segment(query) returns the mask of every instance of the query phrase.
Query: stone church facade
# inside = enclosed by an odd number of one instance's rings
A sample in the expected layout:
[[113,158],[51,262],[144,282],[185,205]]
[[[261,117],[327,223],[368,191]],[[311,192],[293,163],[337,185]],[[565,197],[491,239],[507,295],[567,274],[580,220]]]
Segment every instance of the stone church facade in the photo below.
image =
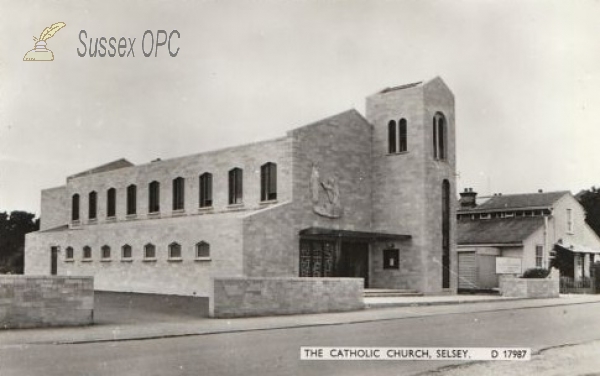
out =
[[215,277],[363,277],[365,287],[408,289],[428,293],[452,292],[456,290],[456,217],[454,96],[440,77],[429,81],[388,88],[368,97],[365,117],[353,109],[294,130],[277,139],[140,165],[119,160],[67,178],[64,186],[42,191],[41,230],[26,237],[25,274],[92,275],[97,290],[207,296]]

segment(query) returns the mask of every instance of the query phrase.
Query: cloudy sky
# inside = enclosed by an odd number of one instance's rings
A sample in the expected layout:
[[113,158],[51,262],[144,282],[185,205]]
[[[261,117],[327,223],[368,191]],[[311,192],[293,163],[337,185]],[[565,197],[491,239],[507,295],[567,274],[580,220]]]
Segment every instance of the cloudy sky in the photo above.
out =
[[[470,187],[483,194],[567,189],[574,192],[600,184],[600,48],[600,1],[375,1],[369,0],[237,1],[14,1],[0,0],[0,211],[21,209],[39,213],[40,190],[64,184],[66,176],[123,157],[137,164],[281,136],[286,131],[351,108],[364,112],[364,97],[386,87],[441,76],[456,95],[457,127],[458,190]],[[77,50],[84,51],[78,35],[83,29],[89,38],[135,38],[135,57],[79,57]],[[68,25],[47,42],[56,57],[51,63],[21,61],[43,29],[60,20]],[[173,38],[172,49],[180,48],[177,57],[171,57],[164,46],[149,58],[142,54],[142,38],[145,30],[178,30],[181,38]]]

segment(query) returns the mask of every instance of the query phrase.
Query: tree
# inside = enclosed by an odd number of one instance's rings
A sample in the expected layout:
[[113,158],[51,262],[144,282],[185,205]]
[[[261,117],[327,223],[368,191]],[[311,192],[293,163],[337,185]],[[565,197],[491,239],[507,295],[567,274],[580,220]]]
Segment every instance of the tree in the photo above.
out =
[[600,189],[593,186],[590,190],[584,190],[578,193],[576,197],[580,203],[584,207],[586,214],[586,222],[600,237]]
[[35,214],[22,211],[13,211],[9,214],[5,212],[0,212],[0,274],[5,273],[22,274],[24,267],[24,256],[25,234],[39,229],[39,219],[35,219]]

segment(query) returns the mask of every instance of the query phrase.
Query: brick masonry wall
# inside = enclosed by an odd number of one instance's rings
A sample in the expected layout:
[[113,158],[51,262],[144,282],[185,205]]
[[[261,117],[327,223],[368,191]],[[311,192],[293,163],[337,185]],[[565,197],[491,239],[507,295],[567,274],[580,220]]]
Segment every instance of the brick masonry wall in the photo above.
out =
[[359,310],[364,308],[363,295],[363,280],[359,278],[215,278],[213,292],[209,310],[211,316],[219,318],[253,316],[298,314]]
[[[244,212],[207,215],[200,215],[152,220],[134,220],[116,223],[103,224],[65,231],[32,233],[27,235],[25,258],[25,275],[37,274],[42,275],[50,273],[50,246],[60,246],[58,261],[58,275],[72,275],[95,276],[95,289],[111,291],[207,296],[209,287],[210,277],[217,275],[242,276],[242,229],[240,216]],[[195,245],[201,241],[210,243],[210,260],[196,260]],[[175,241],[181,245],[182,258],[178,260],[170,260],[168,256],[168,245]],[[148,242],[156,246],[156,259],[152,261],[145,260],[143,248]],[[129,261],[122,258],[122,247],[125,243],[132,247],[132,257]],[[111,259],[101,259],[101,248],[107,244],[111,249]],[[92,260],[83,260],[83,246],[90,246],[92,250]],[[74,257],[72,261],[66,259],[66,250],[69,246],[74,248]]]
[[0,280],[0,329],[15,328],[26,328],[56,326],[68,326],[89,325],[93,323],[94,296],[93,277],[61,277],[39,276],[11,276],[1,275]]
[[552,298],[559,297],[559,278],[532,279],[520,278],[504,275],[506,276],[500,276],[500,291],[502,296],[506,297],[529,298]]

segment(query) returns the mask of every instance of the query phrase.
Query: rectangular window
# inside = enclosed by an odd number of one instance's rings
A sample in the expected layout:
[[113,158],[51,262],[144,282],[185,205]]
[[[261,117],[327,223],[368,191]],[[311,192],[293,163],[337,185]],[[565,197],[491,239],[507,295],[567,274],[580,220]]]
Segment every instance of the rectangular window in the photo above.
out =
[[149,213],[158,213],[160,210],[160,185],[158,182],[154,181],[149,184]]
[[74,258],[74,254],[73,249],[72,247],[67,247],[66,249],[66,253],[65,258],[68,260],[72,260]]
[[241,204],[243,201],[243,172],[240,168],[235,168],[229,171],[229,204]]
[[277,200],[277,167],[275,163],[269,162],[261,167],[261,201]]
[[97,193],[92,191],[89,195],[89,200],[88,204],[89,204],[88,218],[91,219],[96,219],[97,215]]
[[107,217],[115,217],[116,213],[116,191],[113,187],[107,191]]
[[199,205],[201,208],[210,207],[212,206],[212,174],[208,173],[205,173],[200,176],[199,186],[200,184],[200,194]]
[[543,246],[541,245],[536,245],[535,252],[535,264],[537,268],[542,268],[543,266]]
[[134,185],[130,185],[127,189],[127,215],[132,215],[136,214],[137,208],[137,187]]
[[567,209],[567,230],[569,233],[573,233],[574,231],[574,225],[573,220],[572,209]]
[[173,203],[172,208],[175,212],[175,210],[183,210],[184,208],[185,185],[185,181],[183,177],[179,177],[173,180]]
[[131,258],[132,256],[132,247],[128,245],[124,245],[122,248],[122,258],[127,259]]
[[80,212],[79,205],[79,194],[76,194],[72,196],[72,221],[78,221],[79,219],[79,210]]
[[407,122],[404,118],[399,121],[399,152],[406,152],[407,150]]
[[383,251],[384,253],[383,268],[386,269],[399,269],[399,250],[397,249],[387,249]]

